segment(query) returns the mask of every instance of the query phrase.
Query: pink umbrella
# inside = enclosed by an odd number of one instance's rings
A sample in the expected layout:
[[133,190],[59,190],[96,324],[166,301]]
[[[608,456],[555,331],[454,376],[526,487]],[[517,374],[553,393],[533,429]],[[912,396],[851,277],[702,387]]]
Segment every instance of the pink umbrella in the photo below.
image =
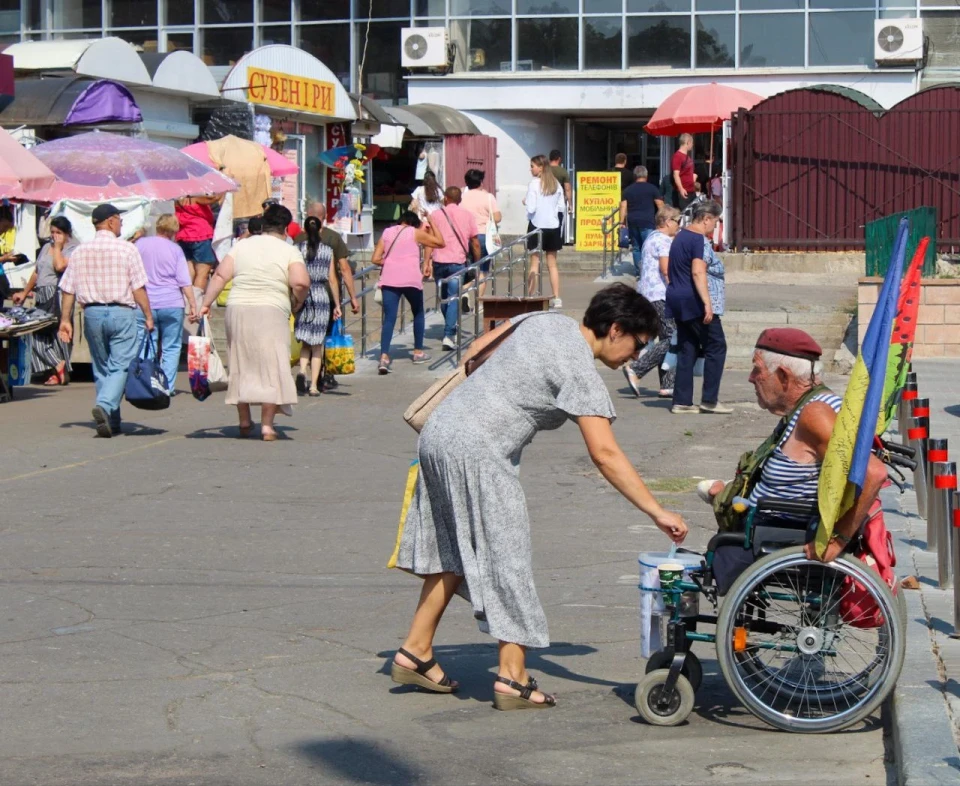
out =
[[224,175],[171,147],[146,140],[96,131],[40,144],[31,151],[56,175],[56,183],[43,193],[43,201],[53,202],[63,198],[94,202],[137,196],[152,200],[171,200],[190,195],[218,194],[237,190],[237,185]]
[[55,183],[56,175],[35,156],[6,131],[0,129],[0,195],[9,198],[30,200],[32,193],[48,189]]
[[[262,153],[268,163],[272,177],[282,177],[299,173],[299,167],[280,153],[267,146],[251,141],[232,137],[239,142],[250,147],[251,155],[258,155]],[[206,142],[200,142],[181,149],[183,153],[207,165],[216,168],[211,160]]]
[[645,128],[651,134],[661,136],[674,136],[683,133],[703,133],[716,131],[740,108],[749,109],[763,99],[761,95],[713,82],[680,89],[670,95],[658,108]]

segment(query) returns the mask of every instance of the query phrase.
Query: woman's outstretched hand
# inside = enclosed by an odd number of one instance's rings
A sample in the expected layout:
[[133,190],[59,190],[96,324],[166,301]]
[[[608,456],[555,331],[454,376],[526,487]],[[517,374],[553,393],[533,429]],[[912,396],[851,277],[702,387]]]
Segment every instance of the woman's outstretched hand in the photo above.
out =
[[688,527],[679,514],[668,511],[664,511],[662,514],[654,519],[656,526],[662,531],[674,542],[678,544],[683,543],[688,531]]

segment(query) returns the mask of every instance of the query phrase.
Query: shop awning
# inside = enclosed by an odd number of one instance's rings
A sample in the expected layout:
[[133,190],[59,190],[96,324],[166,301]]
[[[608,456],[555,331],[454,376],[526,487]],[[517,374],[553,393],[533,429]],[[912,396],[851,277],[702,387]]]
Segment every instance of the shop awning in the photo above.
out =
[[7,127],[26,126],[34,127],[41,126],[97,125],[104,123],[136,123],[142,121],[142,115],[134,98],[126,87],[110,80],[100,80],[78,77],[48,77],[16,80],[16,100],[0,112],[0,124]]
[[220,93],[217,81],[207,65],[193,53],[183,50],[164,53],[140,53],[140,58],[145,66],[155,88],[197,97],[220,98]]
[[15,43],[6,48],[5,53],[13,57],[15,70],[19,72],[40,71],[71,71],[80,76],[109,79],[121,76],[124,83],[148,86],[152,85],[150,76],[134,47],[129,43],[117,37],[98,39],[77,39],[50,41],[39,41]]
[[419,137],[428,137],[452,135],[479,135],[481,132],[467,116],[458,110],[449,107],[432,104],[418,104],[412,105],[384,107],[385,112],[392,117],[395,123],[406,126],[411,135]]
[[304,50],[288,45],[276,44],[258,48],[240,58],[227,75],[221,87],[222,98],[240,102],[246,102],[266,110],[271,110],[298,120],[320,124],[338,121],[352,122],[357,119],[357,114],[346,90],[331,70],[319,60]]

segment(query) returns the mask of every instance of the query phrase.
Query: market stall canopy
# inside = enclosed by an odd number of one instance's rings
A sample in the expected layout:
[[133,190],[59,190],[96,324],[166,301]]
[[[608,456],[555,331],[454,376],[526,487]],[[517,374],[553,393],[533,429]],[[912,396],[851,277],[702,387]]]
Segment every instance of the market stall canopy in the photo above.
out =
[[284,111],[283,114],[315,124],[340,121],[352,122],[357,119],[357,114],[346,90],[333,72],[319,60],[304,50],[289,45],[277,44],[258,48],[241,57],[226,76],[221,87],[222,96],[226,99]]
[[740,108],[749,109],[762,100],[762,96],[744,90],[713,83],[683,88],[670,95],[658,108],[645,128],[648,133],[659,136],[674,136],[684,133],[707,133],[719,130],[723,122],[731,117]]
[[8,127],[27,126],[31,127],[48,126],[93,125],[104,123],[135,123],[143,121],[141,112],[133,96],[125,86],[110,80],[100,80],[78,77],[54,77],[21,79],[17,82],[17,99],[0,112],[0,125]]
[[210,69],[202,60],[191,52],[183,50],[164,53],[140,53],[139,55],[151,78],[152,87],[166,91],[180,93],[191,96],[201,96],[211,98],[220,98],[220,93],[217,81]]
[[431,137],[453,135],[477,135],[481,133],[472,121],[463,113],[453,108],[432,104],[417,104],[413,105],[383,107],[385,111],[397,124],[405,126],[410,134],[417,137]]
[[6,131],[0,129],[0,196],[12,199],[30,199],[32,194],[50,189],[54,184],[56,177],[50,169]]
[[[250,146],[251,155],[264,157],[270,168],[270,176],[275,177],[283,177],[297,174],[300,170],[296,163],[271,148],[253,141],[246,140],[230,135],[222,139],[234,140],[234,144],[245,146]],[[183,153],[213,168],[218,168],[212,160],[208,142],[200,142],[180,149]]]
[[115,198],[137,196],[153,200],[170,200],[189,195],[217,194],[236,190],[236,184],[224,175],[169,146],[147,140],[94,131],[41,144],[32,149],[33,153],[54,172],[58,180],[43,196],[42,201],[53,202],[64,198],[91,202],[108,201]]
[[97,78],[116,79],[122,75],[122,81],[127,84],[152,86],[151,77],[138,52],[130,43],[115,37],[98,39],[81,39],[23,42],[10,45],[3,53],[13,57],[15,72],[32,72],[71,71],[77,75]]

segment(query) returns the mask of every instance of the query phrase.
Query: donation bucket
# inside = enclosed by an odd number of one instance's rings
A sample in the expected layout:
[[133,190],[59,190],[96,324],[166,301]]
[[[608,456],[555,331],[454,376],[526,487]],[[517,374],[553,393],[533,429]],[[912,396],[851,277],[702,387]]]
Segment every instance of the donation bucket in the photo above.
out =
[[654,653],[663,649],[663,619],[667,613],[660,590],[659,566],[665,564],[680,564],[683,568],[683,579],[688,580],[690,571],[700,568],[703,562],[702,555],[679,552],[673,555],[667,552],[643,552],[639,554],[640,588],[640,615],[641,657],[648,658]]

